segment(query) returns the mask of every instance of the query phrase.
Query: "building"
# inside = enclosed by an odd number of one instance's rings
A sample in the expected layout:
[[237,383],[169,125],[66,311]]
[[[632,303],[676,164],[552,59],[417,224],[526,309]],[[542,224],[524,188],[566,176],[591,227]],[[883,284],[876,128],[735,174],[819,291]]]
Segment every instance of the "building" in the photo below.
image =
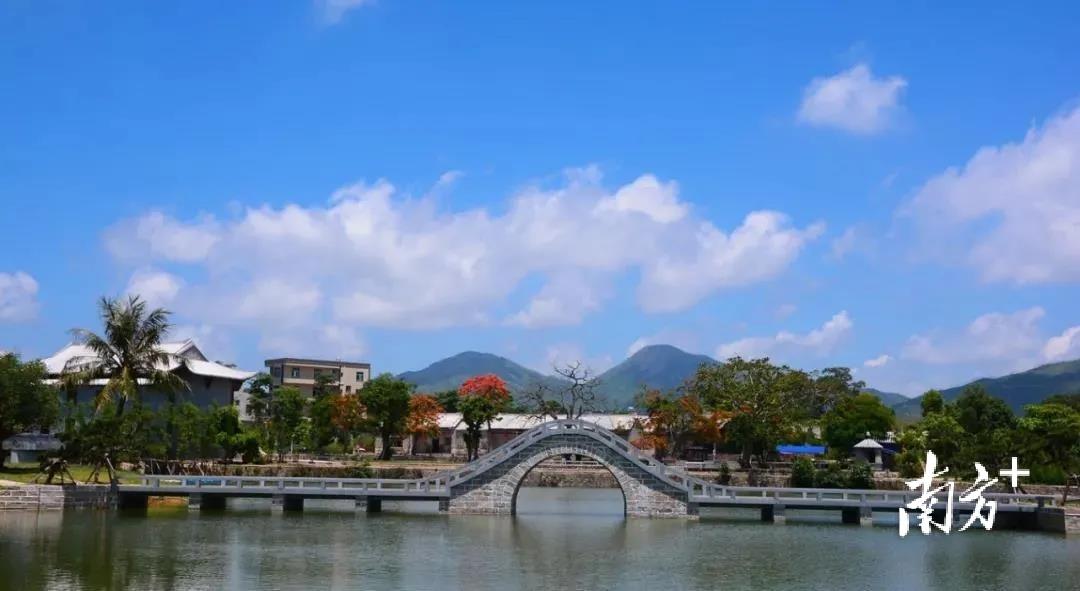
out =
[[308,397],[313,396],[313,389],[318,376],[326,374],[332,376],[343,394],[356,393],[371,377],[371,367],[369,363],[295,358],[278,358],[265,360],[274,386],[295,386]]
[[[235,405],[237,398],[236,393],[245,381],[254,376],[255,372],[246,371],[208,360],[192,339],[161,344],[160,349],[169,355],[169,360],[166,369],[182,378],[188,386],[187,390],[177,393],[177,400],[191,402],[203,408],[213,405]],[[72,343],[66,346],[52,356],[42,360],[51,379],[59,379],[61,374],[77,370],[92,360],[95,354],[84,345]],[[79,388],[76,395],[79,402],[92,400],[104,385],[106,380],[96,380],[90,384]],[[143,403],[152,408],[160,407],[167,399],[163,393],[148,390],[141,392]]]

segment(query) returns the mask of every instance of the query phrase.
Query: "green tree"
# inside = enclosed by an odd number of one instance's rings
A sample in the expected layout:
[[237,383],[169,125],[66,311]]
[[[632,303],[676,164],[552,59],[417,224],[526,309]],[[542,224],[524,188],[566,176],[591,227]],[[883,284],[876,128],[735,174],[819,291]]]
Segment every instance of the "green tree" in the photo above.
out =
[[440,405],[446,413],[458,412],[459,394],[457,390],[448,390],[435,394],[436,398]]
[[381,440],[382,448],[379,458],[383,460],[389,459],[393,453],[392,446],[393,437],[401,434],[404,430],[409,411],[409,401],[413,389],[412,385],[385,372],[366,383],[360,391],[360,401],[366,410],[366,422]]
[[248,381],[244,388],[248,395],[246,406],[246,413],[251,417],[253,424],[262,429],[269,417],[270,406],[274,387],[272,376],[262,371]]
[[823,438],[833,451],[846,456],[857,442],[865,438],[868,432],[874,437],[884,437],[887,432],[895,428],[895,415],[892,409],[886,407],[874,394],[862,393],[854,397],[841,399],[822,419],[823,431]]
[[242,431],[237,409],[231,405],[216,407],[211,410],[211,422],[214,433],[214,441],[221,448],[225,462],[231,462],[240,450],[244,443],[245,437]]
[[315,375],[313,389],[313,396],[316,400],[333,394],[341,394],[341,388],[336,373],[330,373],[325,371],[321,371]]
[[1016,420],[1010,407],[1002,400],[991,395],[980,385],[967,386],[951,408],[958,422],[967,434],[958,459],[958,469],[965,474],[973,472],[975,462],[982,464],[992,474],[996,474],[1003,465],[1006,459],[1015,453],[1014,435]]
[[735,357],[722,364],[702,364],[688,383],[686,390],[703,402],[706,408],[729,412],[733,417],[724,429],[730,440],[740,446],[743,464],[748,466],[754,454],[763,455],[774,448],[779,441],[791,434],[797,423],[807,417],[807,411],[813,398],[812,383],[804,373],[785,366],[776,366],[766,358],[747,360]]
[[[59,399],[57,391],[44,383],[46,372],[44,365],[39,362],[22,363],[16,355],[8,353],[0,356],[0,442],[13,435],[37,429],[53,427],[58,419],[59,407]],[[6,454],[0,453],[0,467],[3,466]]]
[[173,427],[170,458],[174,459],[181,458],[210,458],[215,452],[215,439],[210,414],[189,401],[184,403],[168,407],[163,412],[169,415],[166,419],[167,424]]
[[[1056,467],[1068,474],[1080,471],[1080,412],[1064,404],[1048,403],[1029,405],[1025,407],[1025,416],[1018,421],[1024,444],[1025,453],[1029,456]],[[1062,505],[1067,501],[1069,490],[1069,482],[1067,479],[1062,498]]]
[[270,406],[269,426],[270,440],[271,444],[278,455],[278,462],[283,461],[285,452],[292,447],[295,433],[300,424],[304,421],[304,412],[308,401],[298,388],[291,386],[286,386],[275,390]]
[[866,385],[863,381],[854,380],[850,369],[845,367],[832,367],[816,371],[806,376],[810,380],[809,389],[811,393],[809,415],[816,417],[820,417],[839,404],[856,396],[862,392]]
[[939,391],[933,389],[926,392],[921,398],[921,406],[922,416],[926,417],[931,414],[943,412],[945,408],[945,402],[943,396]]
[[950,466],[957,466],[957,458],[966,441],[967,434],[951,412],[936,412],[924,417],[918,426],[924,433],[925,450],[934,452],[939,461],[939,465]]
[[122,415],[128,401],[139,401],[141,386],[171,396],[187,389],[187,384],[169,370],[172,359],[159,346],[170,328],[169,312],[160,308],[149,310],[146,303],[137,296],[129,296],[125,301],[101,298],[99,306],[104,328],[104,337],[84,329],[73,329],[74,333],[90,351],[91,355],[75,357],[69,361],[62,375],[65,387],[72,391],[95,380],[106,380],[95,401],[96,408],[114,400],[116,415]]

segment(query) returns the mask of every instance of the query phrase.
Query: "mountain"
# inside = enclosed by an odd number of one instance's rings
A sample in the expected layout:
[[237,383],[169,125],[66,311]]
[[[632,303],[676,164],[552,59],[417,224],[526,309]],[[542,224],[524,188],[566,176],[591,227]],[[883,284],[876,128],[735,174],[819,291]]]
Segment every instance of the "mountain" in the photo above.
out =
[[[1044,365],[1026,371],[995,378],[983,378],[964,385],[940,391],[947,402],[957,399],[966,386],[975,384],[982,385],[989,393],[1002,399],[1017,413],[1022,413],[1024,405],[1039,402],[1052,395],[1080,392],[1080,359]],[[921,396],[893,406],[900,419],[915,420],[921,415]]]
[[651,345],[642,348],[627,359],[600,375],[600,391],[609,407],[622,409],[632,404],[634,396],[645,386],[656,389],[667,390],[677,387],[690,378],[702,363],[717,363],[708,356],[688,353],[671,345]]
[[517,394],[524,391],[541,382],[556,383],[557,379],[527,368],[503,357],[492,354],[472,351],[466,351],[436,362],[421,370],[401,373],[398,377],[415,385],[418,392],[433,393],[448,390],[457,389],[466,379],[483,374],[495,374],[504,380],[512,393]]
[[910,398],[898,393],[881,391],[874,388],[864,388],[863,392],[872,394],[878,397],[881,402],[886,406],[893,407],[910,400]]

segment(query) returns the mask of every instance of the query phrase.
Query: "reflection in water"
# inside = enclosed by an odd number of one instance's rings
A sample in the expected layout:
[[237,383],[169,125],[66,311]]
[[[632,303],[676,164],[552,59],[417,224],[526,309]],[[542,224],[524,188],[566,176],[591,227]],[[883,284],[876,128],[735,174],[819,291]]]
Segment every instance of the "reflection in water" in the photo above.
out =
[[518,518],[354,513],[350,504],[311,504],[303,514],[272,514],[266,503],[246,502],[219,513],[189,513],[184,509],[152,510],[144,515],[86,511],[0,514],[0,589],[481,589],[771,589],[939,589],[943,590],[1069,588],[1080,578],[1080,539],[1041,534],[972,531],[948,536],[898,538],[895,527],[862,528],[791,520],[784,527],[730,519],[674,520],[624,520],[618,490],[522,489]]

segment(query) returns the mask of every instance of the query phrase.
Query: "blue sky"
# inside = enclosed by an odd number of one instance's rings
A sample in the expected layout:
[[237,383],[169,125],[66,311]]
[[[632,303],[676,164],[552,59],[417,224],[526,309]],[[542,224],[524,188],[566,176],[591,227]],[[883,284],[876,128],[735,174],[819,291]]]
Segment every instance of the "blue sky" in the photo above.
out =
[[579,358],[601,371],[643,344],[665,342],[708,355],[765,355],[805,368],[848,364],[872,386],[908,393],[1080,356],[1080,56],[1079,9],[1069,3],[1017,6],[934,2],[890,7],[855,2],[830,6],[720,6],[713,3],[475,3],[337,0],[326,2],[132,3],[13,2],[0,5],[0,198],[7,205],[0,214],[0,347],[36,358],[63,346],[72,327],[97,328],[95,299],[135,291],[175,312],[177,336],[193,336],[210,356],[256,370],[269,355],[326,356],[369,360],[378,372],[414,369],[464,349],[491,351],[540,369]]

